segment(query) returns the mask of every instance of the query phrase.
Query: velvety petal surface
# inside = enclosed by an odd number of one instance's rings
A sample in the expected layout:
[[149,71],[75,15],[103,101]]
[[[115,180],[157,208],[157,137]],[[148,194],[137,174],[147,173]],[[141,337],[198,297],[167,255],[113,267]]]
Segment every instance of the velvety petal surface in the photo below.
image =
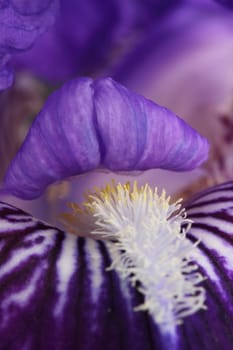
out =
[[45,350],[53,349],[60,350],[89,350],[96,349],[126,350],[130,348],[138,350],[157,349],[162,349],[161,338],[156,327],[146,313],[133,312],[133,306],[141,302],[141,297],[125,282],[120,280],[118,275],[112,271],[106,272],[105,269],[110,266],[111,258],[105,243],[87,239],[80,239],[73,235],[65,233],[38,221],[22,211],[1,202],[0,208],[0,328],[1,348],[11,350],[23,349],[32,350],[36,349]]
[[186,319],[183,326],[179,329],[179,349],[217,349],[221,348],[231,350],[233,342],[233,335],[232,331],[233,325],[233,253],[233,181],[225,184],[213,187],[199,194],[189,202],[188,206],[186,206],[189,219],[194,220],[189,237],[193,241],[200,240],[196,254],[196,260],[199,265],[203,275],[207,277],[204,284],[207,295],[207,310],[194,315]]
[[43,109],[34,122],[20,150],[11,163],[5,178],[5,190],[16,196],[28,199],[38,197],[49,184],[69,176],[80,174],[101,167],[116,171],[144,170],[154,168],[161,168],[179,171],[194,169],[207,159],[208,151],[208,141],[168,110],[130,91],[110,78],[105,78],[94,81],[89,78],[81,78],[69,82],[50,96]]
[[37,0],[33,1],[19,0],[12,0],[10,1],[1,1],[0,4],[0,79],[0,90],[5,89],[11,85],[13,80],[13,75],[12,70],[8,67],[10,59],[13,54],[21,52],[30,48],[39,35],[43,33],[54,21],[58,6],[58,0]]
[[127,349],[131,348],[139,350],[169,349],[174,350],[217,350],[221,349],[231,350],[233,342],[232,334],[233,316],[232,254],[233,248],[232,232],[233,216],[233,182],[215,187],[200,194],[188,204],[188,217],[194,221],[189,238],[193,241],[199,238],[201,242],[196,250],[196,260],[202,272],[207,278],[203,284],[207,296],[206,303],[208,308],[184,319],[184,324],[171,331],[170,336],[163,335],[146,312],[134,312],[132,308],[142,302],[140,294],[133,289],[115,271],[105,271],[113,259],[106,243],[89,239],[80,238],[56,229],[5,203],[0,203],[0,312],[1,320],[0,327],[1,345],[3,349],[16,350],[20,348],[31,350],[37,348],[44,350],[55,348],[59,350],[88,349]]

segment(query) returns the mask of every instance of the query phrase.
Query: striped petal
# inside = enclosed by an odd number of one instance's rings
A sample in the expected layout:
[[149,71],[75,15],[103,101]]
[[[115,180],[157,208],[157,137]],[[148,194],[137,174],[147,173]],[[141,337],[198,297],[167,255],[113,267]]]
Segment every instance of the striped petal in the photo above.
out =
[[179,349],[189,349],[193,350],[206,349],[204,350],[232,349],[233,341],[233,258],[233,182],[229,182],[209,189],[199,194],[189,202],[187,209],[188,217],[194,221],[190,234],[190,238],[193,242],[200,238],[200,242],[196,251],[196,259],[202,272],[207,278],[204,284],[207,294],[207,311],[203,311],[186,319],[184,325],[180,330],[179,343]]
[[11,164],[5,178],[5,189],[14,195],[28,200],[39,196],[49,184],[69,176],[76,175],[101,167],[116,171],[144,170],[154,168],[161,168],[179,171],[193,169],[206,160],[208,153],[208,142],[194,130],[170,111],[132,92],[109,78],[100,79],[94,82],[91,78],[81,78],[67,83],[62,88],[51,95],[43,109],[34,122],[24,143]]
[[231,350],[233,342],[232,328],[233,322],[233,287],[232,283],[233,271],[232,223],[233,219],[233,182],[214,187],[196,196],[188,205],[187,210],[190,219],[195,220],[190,235],[190,240],[194,241],[198,238],[201,242],[195,252],[200,269],[207,278],[204,284],[207,294],[207,309],[186,318],[183,325],[169,331],[167,335],[161,333],[146,312],[134,312],[132,308],[142,302],[142,296],[135,290],[114,271],[106,271],[113,258],[104,242],[81,238],[68,234],[37,220],[24,212],[4,203],[0,204],[0,334],[2,348],[11,350],[24,349],[32,350],[37,348],[43,350],[54,348],[59,350],[88,349],[131,349],[145,350],[149,349],[194,350],[220,350],[218,349]]
[[1,349],[15,350],[22,349],[32,350],[36,349],[45,350],[53,349],[60,350],[87,350],[96,349],[127,350],[131,348],[137,350],[163,348],[158,330],[146,313],[132,311],[133,307],[141,302],[141,296],[137,293],[113,271],[105,271],[111,262],[111,256],[105,244],[94,240],[78,238],[74,235],[65,233],[38,221],[24,212],[1,202],[0,208],[0,329]]

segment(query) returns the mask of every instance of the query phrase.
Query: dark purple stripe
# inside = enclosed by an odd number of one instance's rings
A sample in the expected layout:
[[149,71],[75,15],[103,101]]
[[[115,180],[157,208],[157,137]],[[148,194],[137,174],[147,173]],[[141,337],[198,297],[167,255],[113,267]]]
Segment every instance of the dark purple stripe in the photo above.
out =
[[[192,227],[196,229],[200,229],[206,232],[206,234],[211,234],[213,235],[221,238],[221,240],[225,240],[228,244],[233,245],[233,236],[232,236],[225,232],[221,231],[218,227],[214,226],[211,226],[204,223],[200,223],[194,222],[192,226]],[[189,232],[192,233],[192,230]],[[189,233],[187,236],[189,237]],[[195,234],[192,235],[195,236]]]
[[[214,204],[218,204],[220,205],[222,203],[224,209],[225,205],[229,209],[233,207],[233,193],[232,194],[232,198],[230,197],[225,197],[223,196],[218,198],[206,200],[201,201],[197,203],[194,202],[192,205],[186,206],[187,213],[190,209],[197,208],[202,206],[206,206],[208,210],[208,205]],[[226,204],[231,203],[232,205],[230,206],[229,206]]]
[[[198,219],[203,218],[211,218],[216,219],[221,221],[218,223],[219,227],[221,226],[221,222],[224,224],[224,222],[233,223],[233,216],[226,211],[228,210],[223,210],[219,212],[210,213],[204,212],[195,213],[187,216],[191,219],[195,221],[194,222],[192,226],[196,226],[198,222],[197,218]],[[209,227],[209,231],[213,230],[212,229],[212,227],[217,227],[215,224],[215,226],[205,224]],[[233,234],[233,228],[232,230],[232,236]],[[229,235],[228,233],[227,235]]]
[[57,232],[55,243],[52,250],[48,254],[46,258],[48,262],[48,268],[45,274],[43,282],[41,284],[41,289],[38,290],[36,298],[37,308],[37,317],[35,322],[32,327],[31,331],[33,335],[32,344],[32,349],[59,349],[59,338],[60,336],[56,329],[55,324],[55,319],[51,311],[53,311],[56,303],[57,294],[56,287],[56,266],[57,260],[61,252],[62,247],[62,243],[65,237],[63,232]]
[[[197,194],[192,196],[189,200],[185,201],[184,205],[187,209],[187,210],[192,208],[195,204],[196,201],[206,197],[207,195],[216,193],[220,193],[221,196],[222,192],[232,192],[232,201],[233,199],[233,182],[231,181],[229,182],[221,185],[217,185],[213,187],[207,188],[209,189],[204,190]],[[200,203],[199,204],[200,206]]]
[[[233,335],[232,331],[233,319],[233,313],[226,304],[226,301],[222,298],[221,294],[214,292],[216,290],[216,286],[214,282],[213,283],[209,277],[203,284],[207,292],[207,300],[208,310],[203,312],[203,317],[198,317],[198,314],[192,316],[193,318],[197,318],[197,322],[202,322],[205,318],[206,322],[210,319],[210,328],[214,329],[217,333],[219,338],[223,335],[222,341],[227,344],[232,346],[233,342]],[[200,243],[198,247],[206,256],[210,262],[212,267],[219,279],[222,287],[230,303],[229,306],[232,305],[233,299],[233,290],[232,279],[226,274],[226,270],[222,267],[221,258],[218,254],[216,255],[214,250],[209,250],[204,244]],[[213,326],[214,319],[212,314],[214,309],[217,307],[219,311],[214,313],[218,314],[218,317],[215,319],[216,323],[214,327]],[[206,275],[205,269],[200,267],[200,269],[203,275]],[[221,335],[217,331],[217,327],[221,325]],[[192,318],[187,318],[185,324],[188,328],[189,320]],[[203,332],[201,328],[205,326],[205,320],[203,325],[200,329],[200,333]],[[221,341],[215,344],[221,347]],[[227,347],[226,349],[231,349],[231,347]],[[217,336],[215,333],[215,338]],[[193,239],[194,242],[196,239]]]

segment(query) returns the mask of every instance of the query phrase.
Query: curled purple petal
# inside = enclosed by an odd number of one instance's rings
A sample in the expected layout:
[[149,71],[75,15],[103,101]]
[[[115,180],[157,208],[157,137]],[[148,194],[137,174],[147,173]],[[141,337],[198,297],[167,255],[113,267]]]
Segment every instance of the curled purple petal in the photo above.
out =
[[206,159],[208,151],[208,142],[203,138],[183,121],[168,110],[143,97],[132,92],[110,79],[104,79],[95,82],[95,106],[97,118],[97,124],[101,134],[105,155],[103,161],[104,165],[112,170],[144,170],[154,168],[161,168],[179,171],[192,169],[198,166]]
[[26,0],[13,0],[9,1],[4,1],[0,3],[0,82],[0,90],[6,89],[12,84],[13,78],[13,73],[7,66],[12,55],[16,53],[21,52],[30,48],[39,35],[43,33],[54,21],[57,10],[58,4],[57,0],[30,1]]
[[34,122],[24,143],[8,169],[5,179],[5,190],[16,196],[28,199],[38,197],[49,184],[69,176],[80,174],[101,167],[116,171],[144,170],[154,168],[161,168],[179,171],[193,169],[206,160],[208,152],[208,143],[205,139],[171,112],[132,92],[108,78],[101,79],[94,82],[88,78],[83,78],[66,83],[62,88],[51,95],[43,109]]

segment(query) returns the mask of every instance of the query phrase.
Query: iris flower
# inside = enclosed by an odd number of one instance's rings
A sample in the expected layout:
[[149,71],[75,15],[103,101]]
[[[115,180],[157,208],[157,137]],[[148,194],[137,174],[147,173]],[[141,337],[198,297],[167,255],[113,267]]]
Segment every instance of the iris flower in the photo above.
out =
[[[130,348],[138,350],[156,349],[167,350],[232,349],[233,340],[232,331],[233,316],[232,297],[232,230],[233,186],[232,182],[213,187],[197,195],[184,204],[179,200],[172,202],[165,192],[146,185],[140,186],[135,182],[122,184],[114,181],[102,189],[96,188],[87,194],[84,204],[69,203],[70,210],[61,216],[65,229],[60,230],[4,202],[0,204],[0,348],[9,350],[26,349],[90,350],[95,349],[125,350]],[[174,171],[188,171],[197,167],[208,158],[208,142],[174,113],[135,93],[109,78],[99,79],[82,78],[70,81],[50,96],[44,107],[34,122],[22,146],[10,165],[5,177],[2,193],[8,193],[24,199],[31,199],[42,195],[49,185],[67,178],[89,172],[95,169],[105,169],[115,172],[123,171],[129,174],[153,168],[168,169]]]
[[[6,203],[0,204],[0,269],[1,321],[0,325],[1,347],[9,349],[49,349],[53,347],[57,349],[219,349],[220,345],[229,350],[232,346],[231,273],[231,235],[232,183],[213,188],[198,195],[187,204],[187,214],[180,200],[172,203],[165,193],[151,188],[147,185],[140,187],[135,184],[122,184],[114,183],[88,194],[86,202],[81,206],[76,203],[70,204],[72,211],[62,215],[68,230],[62,231],[45,223]],[[39,196],[49,184],[69,176],[86,172],[98,167],[104,167],[114,171],[140,171],[155,167],[167,168],[174,171],[189,170],[200,165],[207,158],[208,144],[206,140],[170,111],[132,92],[109,78],[94,81],[88,77],[68,82],[51,96],[34,122],[21,148],[11,164],[5,178],[5,190],[23,198],[31,198]]]

